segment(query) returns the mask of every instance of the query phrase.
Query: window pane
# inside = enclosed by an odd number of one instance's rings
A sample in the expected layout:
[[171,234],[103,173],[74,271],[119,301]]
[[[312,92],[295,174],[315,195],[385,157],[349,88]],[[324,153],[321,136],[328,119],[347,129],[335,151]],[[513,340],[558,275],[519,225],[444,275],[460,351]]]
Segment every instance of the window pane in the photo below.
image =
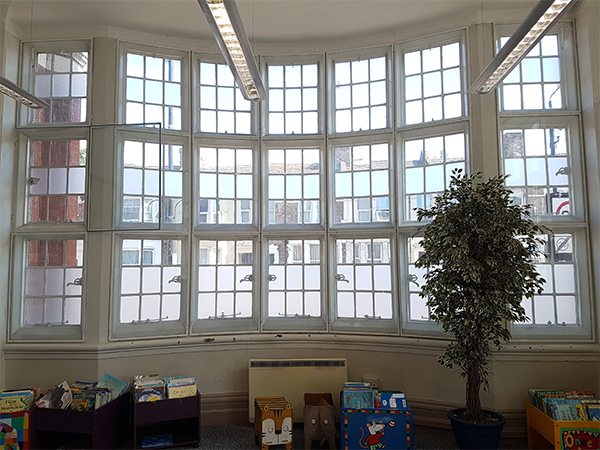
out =
[[31,223],[70,222],[84,222],[84,217],[86,193],[85,189],[87,140],[81,140],[33,141],[29,140],[29,167],[27,210],[27,221]]
[[334,217],[336,223],[370,223],[376,221],[382,221],[389,222],[389,144],[374,144],[372,145],[362,145],[335,148],[335,195],[336,205]]
[[524,192],[522,197],[515,196],[513,201],[534,206],[531,212],[535,215],[568,215],[572,213],[569,203],[571,195],[571,179],[569,150],[567,144],[567,128],[539,128],[504,130],[501,135],[502,154],[504,162],[504,173],[509,176],[506,182],[515,192]]
[[[58,52],[40,52],[36,54],[33,77],[35,82],[34,91],[35,95],[50,104],[49,108],[35,110],[31,117],[32,123],[78,123],[87,121],[87,102],[79,100],[87,97],[88,69],[88,52],[56,51]],[[77,102],[70,101],[75,98],[79,98]]]
[[26,264],[24,277],[25,295],[23,302],[24,306],[24,325],[79,325],[81,321],[81,305],[84,244],[83,240],[74,239],[70,240],[29,240],[26,244]]
[[321,313],[321,297],[320,266],[321,242],[317,240],[269,240],[267,245],[269,257],[269,264],[267,281],[269,290],[268,299],[268,316],[274,318],[297,317],[318,317]]
[[[387,126],[387,101],[386,74],[387,56],[350,62],[341,62],[335,63],[336,82],[335,97],[335,132],[357,131],[384,128]],[[383,105],[375,110],[371,107],[376,105]]]
[[252,149],[215,148],[201,147],[198,152],[199,162],[199,193],[198,224],[248,224],[253,222],[253,185],[252,178],[253,170]]
[[[274,206],[274,214],[269,216],[269,224],[297,224],[320,223],[320,175],[319,149],[268,149],[268,199]],[[315,199],[311,202],[302,202],[310,199]],[[304,211],[305,207],[310,209]]]
[[[405,64],[403,80],[404,90],[404,124],[408,125],[432,121],[448,119],[462,116],[462,78],[460,46],[457,42],[440,47],[432,47],[427,49],[404,53],[404,60]],[[457,93],[453,95],[446,94]]]
[[[319,132],[318,81],[318,65],[314,64],[283,65],[268,65],[269,81],[269,99],[268,103],[269,113],[269,134],[315,134]],[[279,112],[283,114],[274,114]]]
[[391,284],[391,270],[390,239],[336,239],[336,258],[337,262],[335,279],[337,288],[336,302],[338,317],[362,320],[369,319],[393,319]]
[[121,243],[122,263],[120,282],[122,295],[120,301],[120,323],[131,323],[171,321],[179,320],[179,312],[181,281],[182,242],[178,240],[142,239],[127,239]]
[[178,109],[172,107],[182,105],[181,90],[181,61],[174,59],[161,58],[128,51],[126,61],[126,100],[125,115],[126,123],[161,123],[162,127],[166,129],[181,130],[181,115]]
[[506,77],[500,87],[503,100],[502,106],[503,110],[516,110],[561,109],[563,102],[560,87],[561,77],[559,59],[558,35],[545,35],[541,40],[513,71],[510,76]]
[[[465,133],[457,133],[449,135],[409,140],[404,142],[404,174],[403,178],[405,195],[405,221],[413,221],[417,219],[415,208],[428,208],[434,197],[442,192],[449,184],[451,174],[453,169],[460,168],[464,169],[466,153]],[[426,166],[424,171],[422,166]]]

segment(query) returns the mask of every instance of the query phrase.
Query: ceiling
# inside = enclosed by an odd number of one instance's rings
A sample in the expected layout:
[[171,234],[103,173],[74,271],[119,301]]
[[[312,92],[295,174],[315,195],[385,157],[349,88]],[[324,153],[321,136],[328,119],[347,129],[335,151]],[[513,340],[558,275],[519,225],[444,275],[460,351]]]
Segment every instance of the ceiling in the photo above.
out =
[[[238,8],[251,43],[298,43],[323,42],[380,35],[402,29],[422,26],[437,20],[476,14],[480,12],[489,16],[515,8],[522,10],[524,18],[535,4],[536,0],[237,0]],[[206,21],[196,0],[0,0],[3,5],[9,3],[8,17],[26,33],[39,28],[73,26],[107,26],[193,39],[210,39],[211,35]]]

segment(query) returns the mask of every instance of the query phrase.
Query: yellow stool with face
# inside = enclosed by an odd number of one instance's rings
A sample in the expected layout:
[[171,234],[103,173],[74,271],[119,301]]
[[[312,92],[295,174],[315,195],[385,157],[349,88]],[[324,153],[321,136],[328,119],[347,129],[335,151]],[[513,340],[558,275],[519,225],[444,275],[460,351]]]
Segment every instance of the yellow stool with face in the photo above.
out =
[[292,450],[292,406],[281,396],[271,396],[267,397],[255,397],[255,439],[256,443],[261,443],[261,450],[268,450],[269,446],[285,444],[286,450]]

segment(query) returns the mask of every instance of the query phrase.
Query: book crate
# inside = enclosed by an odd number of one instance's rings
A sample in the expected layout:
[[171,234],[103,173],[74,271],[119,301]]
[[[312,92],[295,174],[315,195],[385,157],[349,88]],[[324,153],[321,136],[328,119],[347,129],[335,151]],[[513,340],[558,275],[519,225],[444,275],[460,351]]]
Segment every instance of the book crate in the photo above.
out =
[[526,406],[527,418],[527,437],[529,449],[554,449],[558,450],[587,449],[593,450],[600,449],[600,422],[594,421],[556,421],[528,401]]
[[115,449],[128,441],[130,427],[130,412],[131,394],[127,392],[97,409],[88,411],[81,411],[66,409],[34,407],[32,411],[32,420],[31,445],[32,449],[43,449],[72,448]]
[[31,415],[31,410],[8,413],[0,413],[0,449],[18,448],[24,450],[30,449]]
[[409,450],[414,448],[413,440],[412,411],[407,407],[396,409],[341,409],[341,441],[343,449],[349,449],[360,450],[366,448],[377,448],[404,449]]
[[201,400],[200,393],[196,392],[196,396],[160,400],[149,402],[133,402],[133,443],[135,449],[144,447],[144,443],[153,442],[145,446],[154,448],[163,447],[195,445],[200,443],[201,411]]

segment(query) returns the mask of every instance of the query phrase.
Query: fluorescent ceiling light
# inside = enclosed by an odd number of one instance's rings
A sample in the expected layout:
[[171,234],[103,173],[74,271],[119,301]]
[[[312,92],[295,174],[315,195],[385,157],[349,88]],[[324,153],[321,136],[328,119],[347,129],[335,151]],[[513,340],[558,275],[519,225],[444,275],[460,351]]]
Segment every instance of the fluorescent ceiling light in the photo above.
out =
[[577,0],[540,0],[524,21],[506,43],[469,89],[470,93],[481,94],[489,93],[496,87],[542,38],[548,31],[566,12]]
[[49,104],[35,96],[26,91],[14,83],[4,77],[0,76],[0,92],[8,96],[29,107],[34,108],[44,108],[49,107]]
[[222,53],[234,76],[245,98],[249,100],[262,100],[267,98],[266,91],[247,36],[234,0],[197,0],[206,17],[212,32]]

